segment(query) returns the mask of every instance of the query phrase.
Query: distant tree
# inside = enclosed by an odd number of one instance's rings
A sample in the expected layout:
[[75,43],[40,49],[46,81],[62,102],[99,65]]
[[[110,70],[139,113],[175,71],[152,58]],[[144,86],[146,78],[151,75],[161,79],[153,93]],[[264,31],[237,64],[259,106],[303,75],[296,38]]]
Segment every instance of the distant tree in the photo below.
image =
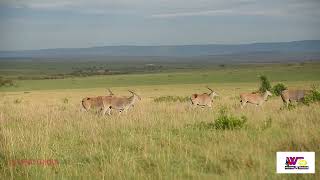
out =
[[6,79],[0,76],[0,87],[5,86],[13,86],[14,85],[14,81],[10,79]]

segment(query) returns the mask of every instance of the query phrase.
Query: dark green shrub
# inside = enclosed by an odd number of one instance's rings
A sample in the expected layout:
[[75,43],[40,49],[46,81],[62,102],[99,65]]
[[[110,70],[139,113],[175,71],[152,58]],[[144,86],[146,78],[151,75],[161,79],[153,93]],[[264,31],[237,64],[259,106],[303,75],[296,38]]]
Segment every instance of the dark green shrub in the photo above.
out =
[[303,101],[304,104],[309,105],[310,103],[319,102],[320,102],[320,91],[314,87],[311,91],[311,92],[306,95]]
[[271,85],[269,81],[265,75],[261,75],[263,76],[260,76],[260,80],[261,82],[259,90],[259,92],[263,92],[262,93],[266,91],[266,90],[271,91]]
[[225,108],[222,108],[219,113],[218,117],[217,118],[214,122],[200,122],[195,124],[189,125],[186,127],[189,128],[201,130],[232,130],[244,128],[246,125],[247,119],[245,116],[237,117],[233,116],[228,114]]
[[185,102],[190,100],[190,98],[189,97],[173,96],[160,96],[162,97],[158,97],[154,99],[154,102]]
[[284,84],[280,83],[276,84],[274,87],[273,85],[272,92],[275,96],[280,96],[280,95],[282,91],[287,89],[287,88]]
[[219,129],[223,130],[228,129],[232,130],[235,129],[240,129],[244,127],[247,120],[247,119],[245,116],[237,117],[230,115],[228,115],[226,109],[224,108],[222,108],[219,113],[219,115],[217,119],[216,118],[214,125],[215,123],[215,129]]

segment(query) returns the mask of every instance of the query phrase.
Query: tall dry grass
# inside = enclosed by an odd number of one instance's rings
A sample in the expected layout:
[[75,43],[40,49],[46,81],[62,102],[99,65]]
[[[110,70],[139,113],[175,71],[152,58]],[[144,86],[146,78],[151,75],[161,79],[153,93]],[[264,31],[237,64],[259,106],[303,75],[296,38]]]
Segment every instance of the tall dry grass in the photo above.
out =
[[[76,177],[92,177],[108,179],[263,179],[305,179],[316,178],[319,174],[320,161],[317,155],[320,149],[320,105],[300,106],[292,110],[279,110],[283,103],[279,97],[272,98],[260,108],[248,105],[244,110],[240,109],[238,96],[239,92],[249,92],[255,89],[255,84],[225,84],[213,87],[221,96],[214,100],[214,108],[193,108],[186,102],[154,102],[153,98],[170,95],[187,96],[195,92],[206,92],[202,85],[129,87],[138,92],[143,98],[137,105],[126,114],[119,116],[116,112],[111,116],[103,117],[94,112],[80,112],[79,108],[81,97],[107,94],[104,89],[65,90],[53,91],[36,91],[29,93],[18,92],[1,94],[0,109],[0,178],[11,179],[22,177],[29,179],[58,179]],[[316,151],[316,175],[276,175],[276,151]],[[219,116],[220,107],[226,108],[229,114],[238,117],[245,115],[248,119],[246,128],[235,130],[197,129],[192,126],[200,122],[211,123]],[[12,166],[7,162],[24,159],[51,159],[58,160],[59,164],[51,166],[37,165],[20,165]],[[114,88],[114,93],[122,95],[130,95],[125,88]]]

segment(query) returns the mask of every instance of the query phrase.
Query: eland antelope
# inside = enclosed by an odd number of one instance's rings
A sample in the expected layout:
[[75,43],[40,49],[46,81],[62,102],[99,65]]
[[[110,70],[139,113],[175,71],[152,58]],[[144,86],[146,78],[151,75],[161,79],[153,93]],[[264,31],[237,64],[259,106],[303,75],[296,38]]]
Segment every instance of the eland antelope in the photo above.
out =
[[190,99],[192,104],[193,105],[197,105],[202,107],[209,106],[207,107],[212,107],[212,105],[213,97],[218,96],[219,96],[218,94],[208,87],[206,88],[212,91],[208,94],[209,93],[197,94],[192,94]]
[[259,106],[260,106],[265,102],[263,101],[267,101],[268,96],[272,96],[272,93],[270,91],[266,90],[267,91],[263,94],[246,93],[244,93],[240,94],[241,109],[242,108],[246,105],[246,103],[256,104],[254,105]]
[[125,112],[127,112],[130,107],[135,105],[134,104],[138,101],[136,100],[141,100],[141,97],[134,92],[129,90],[129,92],[133,95],[129,97],[121,97],[113,96],[111,99],[108,109],[105,108],[103,111],[104,111],[103,115],[105,112],[105,111],[109,110],[108,113],[109,114],[112,109],[121,111],[120,112],[120,113],[124,111]]
[[85,109],[87,111],[93,108],[97,108],[101,110],[105,108],[104,107],[111,103],[111,100],[113,96],[99,96],[95,97],[87,97],[82,99],[82,104],[81,102],[83,109]]
[[288,107],[290,102],[295,101],[299,101],[303,100],[307,93],[312,92],[309,90],[285,90],[281,92],[281,97],[283,101],[286,105]]

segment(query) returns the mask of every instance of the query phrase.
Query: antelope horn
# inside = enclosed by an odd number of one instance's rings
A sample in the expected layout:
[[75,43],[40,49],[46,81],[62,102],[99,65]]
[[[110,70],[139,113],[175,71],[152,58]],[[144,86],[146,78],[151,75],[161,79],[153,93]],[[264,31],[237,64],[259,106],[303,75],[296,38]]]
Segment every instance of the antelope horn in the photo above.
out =
[[108,87],[108,91],[110,95],[114,95],[114,94]]
[[212,93],[213,91],[213,90],[207,86],[205,87],[210,90]]
[[140,99],[142,98],[137,94],[134,92],[130,90],[127,90],[134,95],[135,95]]

